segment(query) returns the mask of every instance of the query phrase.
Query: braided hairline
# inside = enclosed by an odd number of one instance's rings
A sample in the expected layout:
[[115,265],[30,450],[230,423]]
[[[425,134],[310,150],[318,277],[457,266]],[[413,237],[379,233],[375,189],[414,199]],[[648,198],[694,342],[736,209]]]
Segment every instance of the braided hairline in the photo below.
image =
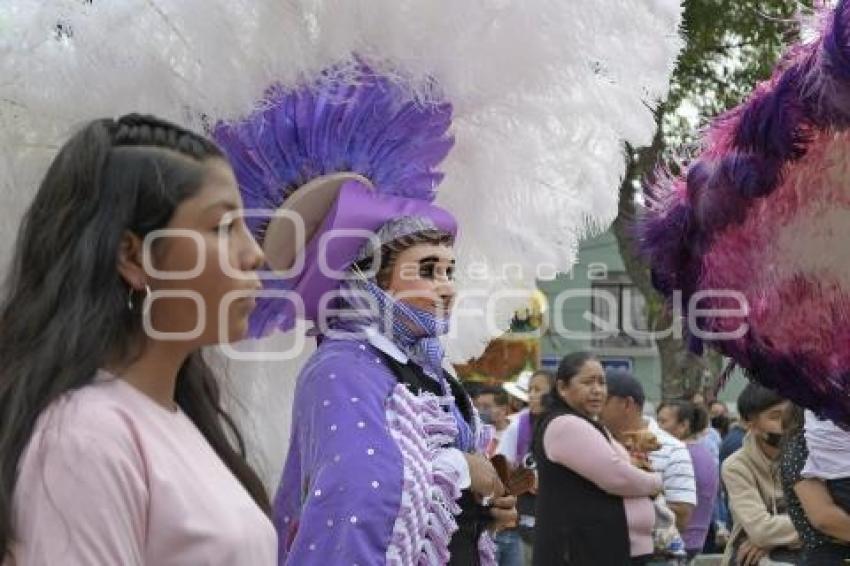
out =
[[189,157],[200,160],[212,157],[223,157],[223,153],[213,142],[191,131],[149,115],[128,114],[109,124],[114,147],[137,147],[141,146],[156,147],[172,150]]

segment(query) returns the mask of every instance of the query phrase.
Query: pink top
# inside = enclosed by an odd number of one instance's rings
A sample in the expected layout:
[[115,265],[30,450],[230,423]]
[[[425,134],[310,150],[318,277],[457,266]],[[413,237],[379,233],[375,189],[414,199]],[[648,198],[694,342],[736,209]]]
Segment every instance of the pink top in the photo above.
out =
[[277,562],[277,538],[271,523],[184,413],[164,408],[126,382],[101,372],[94,383],[62,397],[42,415],[22,459],[14,497],[14,523],[18,540],[14,550],[15,566],[40,566],[60,564],[64,566],[209,566],[242,564],[274,566]]
[[625,509],[629,530],[632,557],[647,555],[653,552],[652,530],[655,522],[654,507],[649,497],[661,489],[661,479],[658,474],[643,471],[632,465],[628,454],[624,447],[614,440],[608,442],[587,420],[571,415],[565,415],[554,418],[545,431],[543,441],[545,453],[549,459],[570,469],[595,484],[605,492],[624,498]]

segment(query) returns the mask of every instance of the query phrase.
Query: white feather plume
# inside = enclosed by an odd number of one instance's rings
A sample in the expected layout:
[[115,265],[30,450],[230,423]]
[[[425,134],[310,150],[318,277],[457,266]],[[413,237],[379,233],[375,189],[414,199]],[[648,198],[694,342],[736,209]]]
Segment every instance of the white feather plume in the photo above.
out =
[[[650,142],[655,128],[651,107],[666,95],[669,77],[682,43],[678,31],[682,8],[676,0],[245,0],[55,0],[3,0],[0,6],[0,199],[6,222],[2,222],[0,260],[7,261],[9,242],[23,210],[55,152],[76,126],[90,119],[136,111],[158,115],[198,130],[206,119],[237,118],[248,113],[269,83],[293,84],[359,52],[385,72],[406,71],[400,79],[424,99],[433,95],[434,81],[455,109],[453,131],[457,143],[443,166],[446,176],[437,201],[456,214],[462,231],[458,246],[463,311],[479,313],[472,317],[461,313],[449,350],[453,361],[465,360],[480,353],[491,337],[506,328],[515,307],[526,302],[523,296],[491,303],[505,291],[533,291],[540,264],[566,272],[574,263],[580,239],[595,229],[605,229],[616,216],[618,188],[624,172],[623,141],[639,146]],[[241,365],[235,386],[245,408],[240,421],[253,432],[249,435],[269,486],[274,486],[286,446],[289,405],[299,364]],[[489,307],[493,325],[481,324],[481,311]]]

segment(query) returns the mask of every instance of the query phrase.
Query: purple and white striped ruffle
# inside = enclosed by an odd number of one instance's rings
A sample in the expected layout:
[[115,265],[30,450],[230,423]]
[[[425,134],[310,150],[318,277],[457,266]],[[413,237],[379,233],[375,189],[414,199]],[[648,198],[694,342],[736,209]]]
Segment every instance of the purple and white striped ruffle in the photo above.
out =
[[393,528],[392,537],[386,555],[386,564],[394,566],[440,566],[446,564],[450,557],[448,547],[452,535],[457,529],[456,516],[461,511],[456,502],[461,494],[459,486],[460,477],[457,470],[442,466],[437,458],[439,451],[452,444],[457,433],[457,426],[451,414],[444,411],[442,405],[445,400],[428,393],[413,395],[404,385],[398,384],[387,402],[387,419],[391,434],[401,450],[404,469],[404,485],[400,511]]

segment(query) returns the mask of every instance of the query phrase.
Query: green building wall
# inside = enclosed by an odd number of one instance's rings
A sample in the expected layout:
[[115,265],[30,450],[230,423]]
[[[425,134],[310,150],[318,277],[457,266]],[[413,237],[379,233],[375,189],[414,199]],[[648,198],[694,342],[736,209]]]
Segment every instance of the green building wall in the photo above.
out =
[[[578,331],[589,335],[592,325],[586,316],[591,312],[591,298],[582,294],[591,289],[595,281],[606,280],[626,272],[614,235],[608,231],[584,241],[580,247],[577,264],[567,273],[561,273],[554,280],[538,282],[539,289],[547,296],[550,312],[549,330],[541,340],[541,358],[544,366],[551,367],[564,355],[577,350],[591,350],[604,362],[618,364],[629,363],[635,376],[642,382],[648,399],[656,404],[661,397],[661,362],[655,347],[597,348],[588,339],[576,339],[562,335],[554,325],[555,317],[559,317],[564,327],[571,331]],[[740,372],[736,372],[720,394],[720,400],[734,403],[747,381]]]

